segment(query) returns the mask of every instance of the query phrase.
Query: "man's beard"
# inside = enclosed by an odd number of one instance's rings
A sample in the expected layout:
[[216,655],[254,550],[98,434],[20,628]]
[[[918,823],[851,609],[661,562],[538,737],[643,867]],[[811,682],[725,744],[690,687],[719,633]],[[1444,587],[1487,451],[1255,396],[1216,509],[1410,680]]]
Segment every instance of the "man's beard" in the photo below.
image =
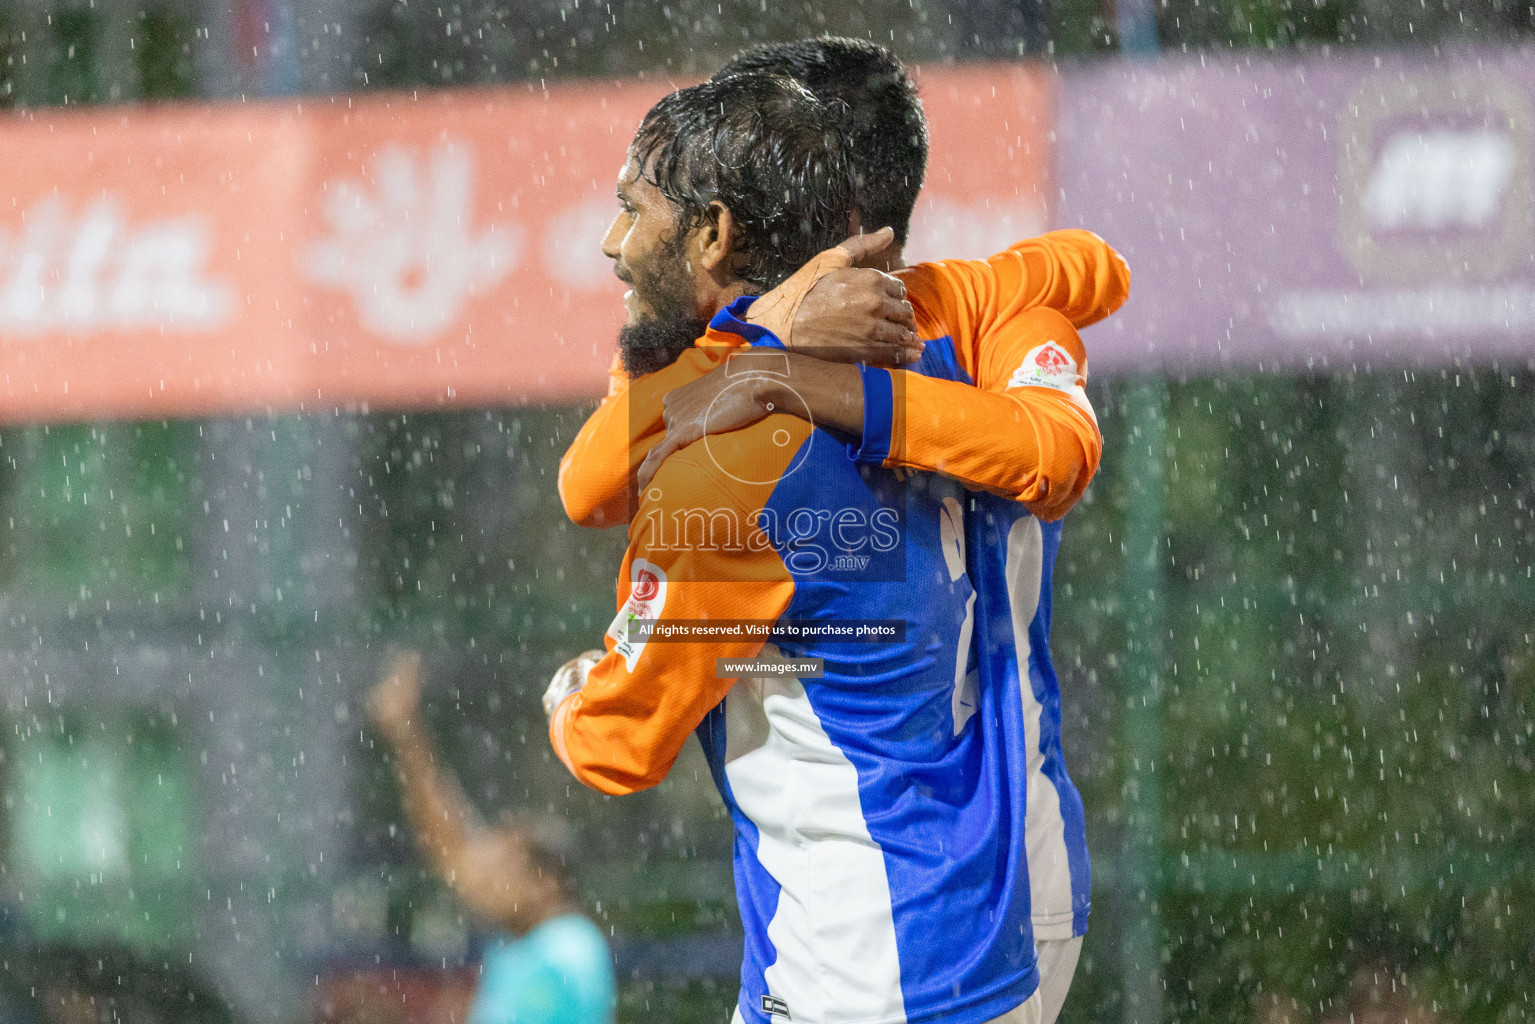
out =
[[619,335],[620,351],[623,368],[631,380],[669,366],[694,345],[696,339],[704,335],[709,322],[687,314],[671,313],[663,316],[647,317],[621,328]]
[[635,293],[654,310],[653,315],[638,319],[620,330],[619,338],[622,366],[631,379],[662,369],[672,364],[706,332],[708,322],[696,316],[697,303],[694,283],[687,274],[682,254],[685,246],[683,235],[679,231],[678,238],[664,245],[648,265],[633,268]]

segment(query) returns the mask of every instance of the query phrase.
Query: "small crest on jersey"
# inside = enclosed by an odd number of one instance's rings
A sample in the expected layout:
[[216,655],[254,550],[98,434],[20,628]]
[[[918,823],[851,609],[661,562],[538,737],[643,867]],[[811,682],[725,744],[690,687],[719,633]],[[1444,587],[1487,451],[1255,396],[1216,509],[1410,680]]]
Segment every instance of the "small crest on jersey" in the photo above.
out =
[[1065,349],[1054,341],[1048,341],[1028,352],[1023,361],[1008,382],[1007,387],[1042,386],[1065,390],[1076,388],[1079,382],[1078,364]]
[[787,1002],[781,998],[769,995],[763,995],[761,1003],[763,1011],[771,1015],[792,1019]]
[[650,568],[643,568],[637,572],[632,593],[633,598],[640,601],[651,601],[659,591],[661,576],[655,571]]
[[623,656],[627,669],[632,672],[648,640],[638,635],[631,626],[637,620],[651,620],[659,618],[665,603],[667,580],[664,570],[642,558],[635,558],[631,565],[631,593],[606,632],[615,642],[615,650]]

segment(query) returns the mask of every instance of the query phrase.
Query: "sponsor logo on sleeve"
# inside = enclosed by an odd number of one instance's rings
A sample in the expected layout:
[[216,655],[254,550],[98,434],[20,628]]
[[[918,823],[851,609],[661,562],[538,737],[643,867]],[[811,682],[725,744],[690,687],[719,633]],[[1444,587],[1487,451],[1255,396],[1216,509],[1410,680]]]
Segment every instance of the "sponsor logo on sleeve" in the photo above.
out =
[[627,669],[632,672],[647,642],[646,638],[640,637],[631,625],[638,620],[659,619],[664,606],[667,586],[667,578],[664,570],[642,558],[635,558],[631,564],[631,593],[606,632],[615,642],[615,651],[624,658]]
[[1029,351],[1008,382],[1007,387],[1041,386],[1063,390],[1073,390],[1079,386],[1080,377],[1077,363],[1065,349],[1054,341],[1048,341]]

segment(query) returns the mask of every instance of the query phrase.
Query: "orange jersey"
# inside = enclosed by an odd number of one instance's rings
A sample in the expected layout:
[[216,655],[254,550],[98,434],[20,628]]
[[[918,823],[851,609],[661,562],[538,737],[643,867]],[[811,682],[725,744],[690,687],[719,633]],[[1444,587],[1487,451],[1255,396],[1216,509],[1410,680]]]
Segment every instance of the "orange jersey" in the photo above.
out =
[[[1123,260],[1101,239],[1087,231],[1063,230],[1020,242],[988,260],[920,264],[898,272],[915,310],[920,336],[931,342],[949,339],[962,379],[936,380],[918,368],[889,372],[892,423],[869,419],[867,396],[864,456],[882,452],[879,464],[940,472],[973,488],[1011,496],[1045,519],[1059,518],[1078,499],[1097,468],[1102,443],[1085,396],[1056,379],[1019,377],[1025,355],[1052,341],[1085,379],[1087,355],[1074,328],[1093,324],[1118,308],[1128,296],[1129,272]],[[614,365],[608,396],[585,423],[561,463],[558,488],[567,513],[578,524],[600,528],[627,522],[634,507],[633,482],[640,463],[664,434],[663,395],[717,367],[731,347],[746,343],[740,335],[713,332],[672,366],[632,382]]]

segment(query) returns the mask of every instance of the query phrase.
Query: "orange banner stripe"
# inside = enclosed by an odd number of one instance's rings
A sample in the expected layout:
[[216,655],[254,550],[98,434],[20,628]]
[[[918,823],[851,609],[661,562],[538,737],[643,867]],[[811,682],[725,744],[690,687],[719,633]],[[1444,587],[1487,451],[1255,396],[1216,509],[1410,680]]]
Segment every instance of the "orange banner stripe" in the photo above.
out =
[[[0,122],[0,255],[0,421],[181,417],[235,412],[469,406],[571,401],[601,394],[622,315],[621,288],[597,245],[614,212],[613,183],[635,126],[668,85],[652,82],[319,98],[294,102],[77,111],[39,110]],[[922,75],[923,93],[933,125],[934,156],[910,251],[918,257],[982,255],[1046,226],[1056,86],[1046,72],[1002,65]]]

